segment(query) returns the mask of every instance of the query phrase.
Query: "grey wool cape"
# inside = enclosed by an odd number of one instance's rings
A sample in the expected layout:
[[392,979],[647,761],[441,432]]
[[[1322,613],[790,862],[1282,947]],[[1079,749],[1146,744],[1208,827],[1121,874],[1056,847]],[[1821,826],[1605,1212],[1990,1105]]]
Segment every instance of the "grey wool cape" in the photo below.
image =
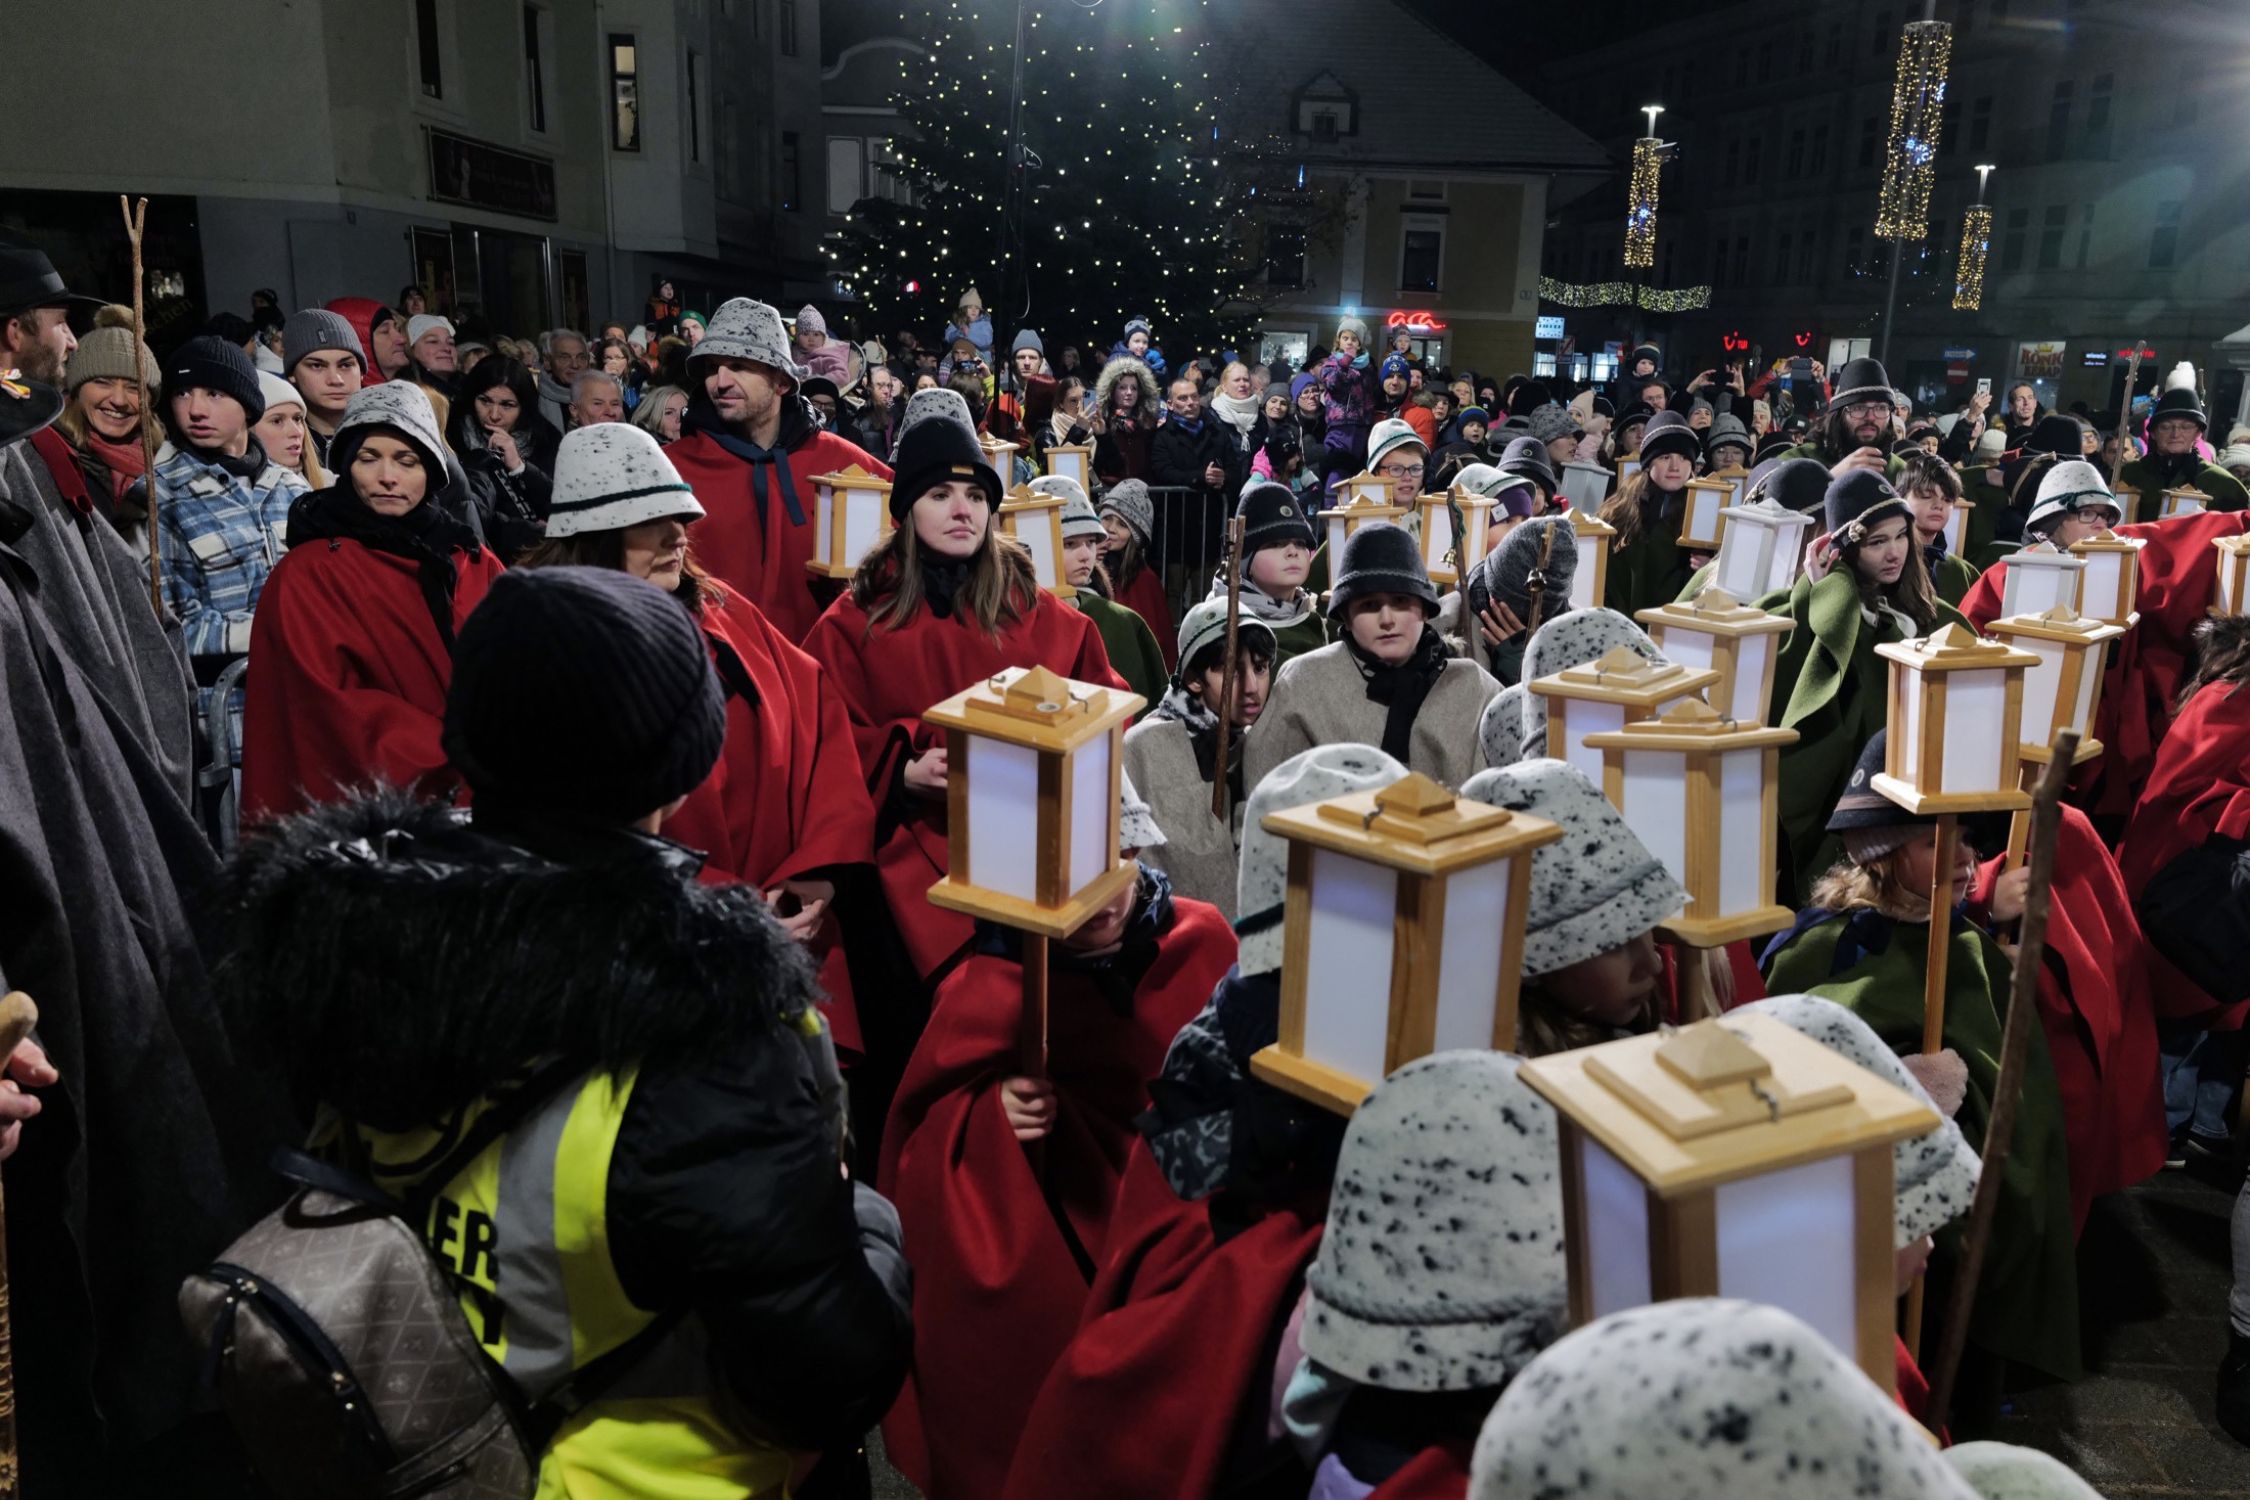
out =
[[[1381,747],[1388,710],[1367,698],[1366,683],[1344,640],[1292,659],[1276,676],[1265,708],[1246,738],[1245,786],[1253,789],[1266,774],[1290,757],[1315,746],[1348,743]],[[1500,683],[1473,661],[1450,656],[1422,705],[1411,733],[1408,767],[1452,788],[1486,766],[1478,726],[1485,706],[1502,691]]]
[[1232,805],[1227,826],[1211,813],[1211,783],[1203,778],[1188,727],[1176,718],[1150,716],[1126,731],[1122,763],[1134,786],[1151,807],[1167,843],[1140,851],[1141,862],[1166,871],[1175,893],[1216,906],[1231,924],[1235,920],[1242,802]]

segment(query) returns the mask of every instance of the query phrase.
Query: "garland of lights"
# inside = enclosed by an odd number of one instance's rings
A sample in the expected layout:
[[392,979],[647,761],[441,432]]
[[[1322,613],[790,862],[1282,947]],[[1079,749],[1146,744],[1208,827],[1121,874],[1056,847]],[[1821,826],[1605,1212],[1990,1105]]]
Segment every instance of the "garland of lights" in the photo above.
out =
[[1956,287],[1953,302],[1953,309],[1973,311],[1980,309],[1993,218],[1991,208],[1980,203],[1967,210],[1963,220]]
[[1706,285],[1677,289],[1656,288],[1623,282],[1573,284],[1542,276],[1538,285],[1541,299],[1564,307],[1577,308],[1621,305],[1636,306],[1652,312],[1678,312],[1703,310],[1711,304],[1711,287]]
[[1875,235],[1895,242],[1920,241],[1927,233],[1928,211],[1941,132],[1952,36],[1949,23],[1921,20],[1905,26],[1901,40]]
[[1651,135],[1634,141],[1626,222],[1623,261],[1627,268],[1646,269],[1653,267],[1662,151],[1661,143]]

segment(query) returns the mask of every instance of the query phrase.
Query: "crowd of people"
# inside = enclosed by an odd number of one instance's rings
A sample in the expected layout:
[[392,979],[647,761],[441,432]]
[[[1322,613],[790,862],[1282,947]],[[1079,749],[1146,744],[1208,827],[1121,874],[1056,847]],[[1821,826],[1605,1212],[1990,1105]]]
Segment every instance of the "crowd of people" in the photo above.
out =
[[[2250,920],[2250,619],[2211,617],[2219,548],[2250,527],[2250,431],[2220,443],[2192,373],[2108,420],[2042,410],[2028,386],[1931,418],[1867,358],[1787,378],[1735,369],[1668,375],[1643,344],[1607,388],[1437,368],[1347,316],[1299,368],[1160,347],[1146,318],[1104,350],[1025,327],[1005,347],[969,289],[930,342],[914,329],[841,338],[817,306],[683,308],[668,283],[634,322],[521,339],[457,326],[416,290],[221,318],[160,358],[31,246],[0,245],[0,629],[11,736],[0,808],[16,920],[0,931],[0,972],[43,1016],[7,1065],[9,1260],[25,1476],[30,1493],[112,1494],[265,1456],[223,1404],[238,1343],[172,1309],[232,1240],[284,1198],[274,1147],[359,1173],[429,1216],[414,1227],[459,1293],[477,1343],[527,1406],[574,1397],[544,1437],[539,1494],[863,1492],[862,1441],[879,1424],[889,1461],[931,1496],[2089,1495],[2052,1460],[1983,1442],[1938,1449],[1901,1343],[1894,1402],[1807,1328],[1771,1308],[1687,1300],[1570,1328],[1554,1112],[1516,1076],[1520,1061],[1694,1020],[1699,996],[1782,1021],[1934,1105],[1944,1123],[1897,1148],[1898,1288],[1955,1267],[1997,1079],[2026,875],[1973,827],[1961,845],[1943,1048],[1922,1049],[1936,827],[1869,789],[1885,762],[1888,690],[1878,648],[2002,613],[2010,558],[2119,534],[2139,546],[2139,622],[2107,653],[2096,738],[2064,811],[2038,1016],[1950,1439],[1987,1429],[2005,1392],[2082,1374],[2075,1246],[2091,1204],[2186,1162],[2231,1184]],[[1347,1121],[1273,1085],[1250,1058],[1280,1036],[1288,845],[1265,820],[1311,801],[1383,789],[1410,772],[1475,801],[1552,820],[1531,866],[1517,1052],[1442,1052],[1399,1069]],[[1660,933],[1687,895],[1596,785],[1552,754],[1545,697],[1526,685],[1619,652],[1661,663],[1638,617],[1708,588],[1712,555],[1685,537],[1688,483],[1701,474],[1807,515],[1813,533],[1791,587],[1745,603],[1786,619],[1768,721],[1797,732],[1780,754],[1778,899],[1797,914],[1787,931],[1707,952]],[[1069,936],[1038,946],[932,901],[967,833],[936,703],[1014,667],[1130,693],[1118,850],[1135,877]],[[887,521],[846,578],[819,566],[825,477],[856,467],[887,486]],[[1002,501],[1024,487],[1062,502],[1056,587],[1043,587]],[[1484,551],[1425,556],[1425,496],[1489,505]],[[1332,552],[1318,515],[1367,474],[1386,480],[1398,521],[1355,528]],[[2250,1442],[2250,1300],[2238,1291],[2219,1414]],[[1596,513],[1615,533],[1602,596],[1576,606],[1577,520]],[[1046,963],[1043,1066],[1023,1053],[1027,962]]]

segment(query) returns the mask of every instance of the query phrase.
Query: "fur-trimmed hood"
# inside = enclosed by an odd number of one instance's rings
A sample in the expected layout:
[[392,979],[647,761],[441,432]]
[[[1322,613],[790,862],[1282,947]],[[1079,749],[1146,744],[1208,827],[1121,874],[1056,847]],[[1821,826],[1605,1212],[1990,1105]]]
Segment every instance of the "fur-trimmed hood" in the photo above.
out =
[[1141,359],[1120,355],[1107,361],[1100,372],[1094,387],[1095,410],[1104,414],[1108,411],[1112,391],[1121,379],[1132,378],[1141,388],[1141,409],[1149,413],[1152,421],[1160,416],[1162,409],[1162,397],[1158,381],[1151,367]]
[[377,1129],[407,1129],[436,1120],[537,1058],[576,1055],[609,1071],[692,1062],[773,1034],[816,1002],[815,974],[801,947],[780,931],[754,888],[699,886],[694,856],[678,846],[622,829],[527,829],[499,839],[453,811],[384,790],[277,822],[245,840],[224,887],[229,943],[215,977],[238,1034],[274,1051],[302,1102],[324,1102]]

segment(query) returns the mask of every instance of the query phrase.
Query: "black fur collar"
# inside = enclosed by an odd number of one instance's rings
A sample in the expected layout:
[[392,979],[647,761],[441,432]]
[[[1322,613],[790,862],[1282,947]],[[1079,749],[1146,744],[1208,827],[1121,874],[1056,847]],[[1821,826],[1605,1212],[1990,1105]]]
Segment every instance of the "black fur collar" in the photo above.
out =
[[816,1001],[814,972],[801,947],[782,934],[754,889],[701,887],[675,845],[629,832],[570,830],[543,838],[511,825],[503,837],[397,792],[379,792],[282,821],[246,841],[226,880],[230,945],[215,974],[240,1036],[272,1049],[304,1102],[325,1102],[374,1127],[400,1130],[431,1122],[537,1058],[574,1055],[611,1070],[692,1063],[773,1032]]

